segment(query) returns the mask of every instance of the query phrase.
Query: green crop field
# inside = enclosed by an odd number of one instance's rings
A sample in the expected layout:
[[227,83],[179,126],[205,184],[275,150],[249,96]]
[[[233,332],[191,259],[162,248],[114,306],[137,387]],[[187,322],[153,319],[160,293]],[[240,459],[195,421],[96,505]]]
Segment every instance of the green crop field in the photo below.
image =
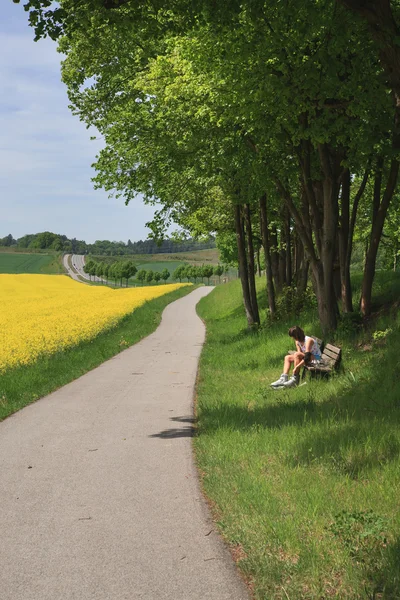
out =
[[[183,263],[187,263],[195,265],[202,264],[211,264],[215,265],[219,263],[219,253],[218,249],[214,248],[212,249],[200,250],[196,251],[177,253],[141,254],[128,255],[124,256],[105,256],[91,255],[87,257],[87,259],[91,258],[96,261],[109,262],[109,263],[114,262],[117,260],[133,260],[136,265],[143,265],[146,263],[142,268],[148,268],[147,263],[167,263],[163,268],[171,269],[171,263],[178,265]],[[158,270],[152,266],[152,270]]]
[[144,269],[145,271],[151,270],[154,272],[161,272],[165,269],[168,269],[172,277],[173,272],[180,266],[186,264],[182,261],[162,261],[158,262],[152,261],[145,262],[135,263],[138,270]]
[[61,264],[60,257],[53,254],[47,255],[41,254],[0,253],[0,273],[17,274],[23,273],[42,274],[52,274],[63,273],[64,271]]

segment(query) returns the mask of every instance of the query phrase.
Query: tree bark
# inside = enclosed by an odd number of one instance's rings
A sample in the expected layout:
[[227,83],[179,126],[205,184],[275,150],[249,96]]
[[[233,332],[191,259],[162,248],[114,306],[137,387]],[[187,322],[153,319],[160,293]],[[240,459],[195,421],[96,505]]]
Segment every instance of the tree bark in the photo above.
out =
[[266,274],[267,293],[268,297],[269,308],[272,318],[276,313],[276,308],[275,293],[272,270],[272,266],[268,226],[267,205],[267,198],[265,193],[260,199],[259,203],[260,205],[260,212],[261,232],[265,256]]
[[297,289],[300,294],[304,293],[307,287],[308,280],[309,262],[306,258],[304,252],[304,248],[300,237],[296,233],[294,246],[295,250],[295,258],[294,262],[295,268],[295,284]]
[[235,203],[234,208],[235,228],[238,253],[239,271],[239,275],[241,282],[244,306],[248,325],[250,327],[254,326],[256,322],[253,312],[250,297],[247,262],[245,243],[245,239],[242,216],[241,215],[241,206]]
[[279,263],[279,280],[281,284],[281,289],[285,284],[286,286],[286,252],[284,238],[284,233],[281,229],[280,236],[280,240]]
[[353,203],[352,212],[350,220],[347,250],[346,260],[346,264],[345,268],[350,274],[350,266],[352,253],[354,233],[357,214],[359,202],[363,194],[369,177],[370,169],[370,164],[368,163],[360,186],[355,196]]
[[353,312],[351,283],[350,278],[350,264],[347,260],[349,240],[350,214],[350,200],[351,178],[350,172],[347,167],[343,174],[342,179],[341,210],[339,236],[339,253],[340,275],[340,281],[342,305],[343,312],[348,313]]
[[297,288],[299,295],[304,294],[307,288],[308,279],[309,265],[309,261],[308,261],[304,259],[300,271],[297,282]]
[[271,229],[270,241],[271,259],[271,265],[276,291],[279,292],[282,288],[282,283],[279,277],[279,262],[278,239],[277,228],[274,224]]
[[291,221],[290,212],[287,210],[285,210],[285,233],[286,255],[286,270],[285,277],[286,285],[290,286],[292,282],[292,260],[291,227]]
[[258,276],[261,277],[261,271],[260,254],[260,246],[257,246],[256,256],[257,262],[257,268]]
[[248,256],[248,275],[249,283],[250,299],[253,311],[253,317],[255,322],[259,324],[260,320],[259,315],[256,286],[255,277],[256,270],[254,256],[255,257],[251,221],[251,212],[249,204],[245,203],[243,208],[244,214],[244,219],[246,231]]
[[[322,180],[317,182],[312,186],[314,195],[311,203],[311,191],[309,201],[309,209],[306,210],[306,203],[302,203],[301,211],[297,207],[290,193],[279,180],[275,179],[277,187],[295,222],[297,231],[301,239],[311,267],[317,295],[319,316],[324,335],[328,335],[337,328],[338,309],[333,287],[333,271],[336,252],[336,232],[338,224],[338,206],[339,182],[342,169],[340,165],[340,157],[326,144],[319,144],[318,152],[322,174]],[[319,241],[315,237],[315,246],[312,233],[313,229],[311,219],[315,222],[322,214],[322,227],[318,233]],[[305,167],[300,159],[300,169]],[[308,173],[303,173],[304,179],[308,178]]]

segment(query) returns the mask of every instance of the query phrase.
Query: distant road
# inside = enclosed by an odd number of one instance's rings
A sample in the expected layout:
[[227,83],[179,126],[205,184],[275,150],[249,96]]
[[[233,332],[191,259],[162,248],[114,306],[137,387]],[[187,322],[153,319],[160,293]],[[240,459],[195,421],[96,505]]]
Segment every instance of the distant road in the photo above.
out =
[[[90,277],[84,272],[85,259],[84,255],[74,255],[66,254],[63,258],[64,265],[69,275],[74,279],[78,281],[82,282],[82,279],[89,281]],[[75,271],[70,268],[68,260],[71,255],[71,261],[72,265]],[[94,281],[103,281],[99,278],[95,276],[91,280]]]

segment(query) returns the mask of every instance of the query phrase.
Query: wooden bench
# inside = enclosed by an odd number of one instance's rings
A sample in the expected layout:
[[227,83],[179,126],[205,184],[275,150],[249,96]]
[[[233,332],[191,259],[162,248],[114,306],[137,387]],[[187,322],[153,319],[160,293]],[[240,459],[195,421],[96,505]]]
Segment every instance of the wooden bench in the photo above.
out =
[[321,357],[321,361],[317,364],[306,366],[304,366],[303,377],[305,376],[306,372],[310,372],[312,376],[318,375],[322,375],[329,376],[330,374],[338,369],[341,363],[341,356],[342,352],[340,348],[328,343],[323,347],[323,351]]

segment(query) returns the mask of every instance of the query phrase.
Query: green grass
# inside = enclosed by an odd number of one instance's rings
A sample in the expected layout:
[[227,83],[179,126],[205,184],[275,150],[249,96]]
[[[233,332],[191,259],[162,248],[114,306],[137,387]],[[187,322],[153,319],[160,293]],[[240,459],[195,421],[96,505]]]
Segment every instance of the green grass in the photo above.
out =
[[89,342],[82,343],[75,347],[51,356],[42,358],[32,365],[9,370],[0,377],[0,421],[30,403],[77,378],[128,347],[134,344],[155,330],[161,320],[162,311],[169,303],[186,295],[195,289],[192,285],[177,290],[146,303],[120,321],[114,329],[102,333]]
[[27,273],[30,274],[55,274],[64,273],[64,270],[61,264],[61,257],[57,254],[51,254],[47,255],[43,254],[39,254],[5,253],[1,252],[0,255],[0,273],[17,274]]
[[[211,502],[220,530],[231,546],[245,578],[250,582],[256,599],[345,599],[400,598],[400,526],[399,503],[400,479],[400,318],[383,316],[375,326],[381,330],[392,329],[375,343],[370,332],[347,338],[344,333],[335,341],[343,347],[345,371],[330,380],[310,381],[297,389],[273,391],[268,385],[281,374],[283,357],[293,346],[287,332],[294,320],[283,321],[251,333],[246,330],[239,281],[217,288],[199,303],[198,312],[207,324],[207,338],[200,362],[197,405],[198,433],[194,443],[205,492]],[[312,310],[296,320],[307,332],[318,335],[320,330],[316,315]],[[378,295],[387,282],[378,276],[376,288]],[[263,281],[259,279],[261,304],[265,307]]]

